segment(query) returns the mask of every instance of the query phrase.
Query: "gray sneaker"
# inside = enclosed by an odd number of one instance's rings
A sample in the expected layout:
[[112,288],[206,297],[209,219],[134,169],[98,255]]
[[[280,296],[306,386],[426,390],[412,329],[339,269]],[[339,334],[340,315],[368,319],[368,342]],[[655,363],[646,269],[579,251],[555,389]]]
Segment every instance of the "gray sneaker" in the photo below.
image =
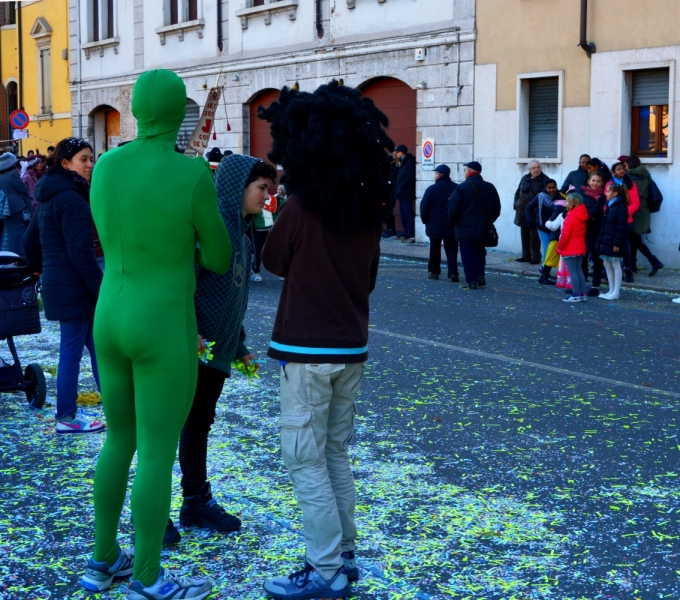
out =
[[345,568],[341,567],[330,580],[324,580],[312,566],[306,563],[304,569],[286,577],[280,577],[269,580],[264,585],[264,589],[270,597],[281,600],[307,600],[320,598],[327,599],[339,599],[348,598],[350,594],[350,588]]
[[125,597],[128,600],[161,600],[192,599],[199,600],[207,597],[212,591],[212,583],[207,580],[181,577],[178,572],[163,569],[157,581],[152,586],[144,586],[141,581],[136,580],[131,582]]
[[134,556],[132,550],[123,550],[118,547],[118,557],[114,564],[110,566],[104,562],[98,562],[91,558],[88,563],[84,576],[81,579],[81,585],[86,589],[93,592],[99,592],[108,589],[112,584],[114,580],[129,577],[133,571]]

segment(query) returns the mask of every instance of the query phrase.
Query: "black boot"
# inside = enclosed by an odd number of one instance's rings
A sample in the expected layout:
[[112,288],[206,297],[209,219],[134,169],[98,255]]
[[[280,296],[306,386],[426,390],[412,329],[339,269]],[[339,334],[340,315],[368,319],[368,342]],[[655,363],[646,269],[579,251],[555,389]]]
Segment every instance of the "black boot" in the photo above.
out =
[[649,274],[650,277],[656,275],[656,274],[660,269],[664,268],[664,266],[659,259],[654,256],[652,258],[652,269],[650,273]]
[[166,530],[163,539],[163,547],[174,546],[178,544],[181,540],[181,536],[179,532],[173,523],[172,519],[168,519],[168,522],[166,526]]
[[631,269],[629,268],[625,268],[624,270],[623,277],[625,282],[629,283],[633,283],[634,281],[634,277]]
[[221,532],[226,532],[237,531],[241,526],[241,522],[239,518],[226,512],[212,497],[210,483],[206,482],[200,489],[198,494],[191,496],[186,496],[180,510],[180,523],[186,527],[192,527],[203,528]]
[[540,270],[541,275],[540,276],[538,282],[543,285],[555,285],[555,281],[551,280],[549,276],[551,271],[551,267],[544,265]]

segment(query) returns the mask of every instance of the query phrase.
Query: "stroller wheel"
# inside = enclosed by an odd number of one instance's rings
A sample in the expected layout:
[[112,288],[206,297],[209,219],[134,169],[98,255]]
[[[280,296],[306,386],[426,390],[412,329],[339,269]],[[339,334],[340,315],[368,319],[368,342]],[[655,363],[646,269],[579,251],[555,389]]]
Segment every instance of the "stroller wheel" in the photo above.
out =
[[36,363],[31,363],[25,369],[24,374],[26,382],[26,394],[29,405],[35,408],[40,408],[44,405],[46,398],[46,383],[44,375],[40,365]]

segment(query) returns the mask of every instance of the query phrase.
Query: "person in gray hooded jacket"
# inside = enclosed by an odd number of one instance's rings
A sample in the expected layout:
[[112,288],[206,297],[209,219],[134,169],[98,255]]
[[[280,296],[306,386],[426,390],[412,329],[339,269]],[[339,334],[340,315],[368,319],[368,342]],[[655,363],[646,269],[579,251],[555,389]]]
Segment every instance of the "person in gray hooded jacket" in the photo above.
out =
[[[226,378],[230,376],[232,362],[239,358],[247,367],[254,358],[245,344],[245,332],[242,324],[247,308],[252,248],[246,233],[254,216],[260,213],[269,197],[268,188],[276,182],[276,169],[271,164],[249,156],[233,154],[222,160],[216,171],[215,182],[217,189],[219,208],[232,241],[232,258],[229,270],[223,275],[197,267],[197,281],[195,303],[200,347],[204,341],[216,343],[210,350],[213,356],[211,360],[199,363],[198,383],[191,410],[180,436],[179,453],[184,501],[180,510],[180,522],[183,526],[205,528],[222,532],[234,531],[240,528],[241,522],[237,517],[229,514],[212,499],[210,484],[207,480],[207,440],[216,412],[216,406]],[[181,535],[169,520],[163,544],[172,545],[179,541]]]

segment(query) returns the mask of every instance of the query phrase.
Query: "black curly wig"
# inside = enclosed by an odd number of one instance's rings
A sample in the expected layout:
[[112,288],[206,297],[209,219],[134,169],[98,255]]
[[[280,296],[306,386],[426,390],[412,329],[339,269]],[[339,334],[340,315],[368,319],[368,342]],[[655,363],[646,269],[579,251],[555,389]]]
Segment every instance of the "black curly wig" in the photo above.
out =
[[319,87],[313,94],[283,87],[278,100],[267,109],[258,107],[258,116],[271,124],[273,148],[268,155],[271,161],[282,166],[285,172],[288,192],[296,195],[305,209],[319,216],[324,226],[333,231],[346,233],[363,229],[381,227],[381,206],[389,201],[389,178],[391,159],[386,150],[392,151],[395,145],[383,129],[389,126],[387,116],[377,108],[371,99],[362,97],[359,90],[341,85],[335,80]]

